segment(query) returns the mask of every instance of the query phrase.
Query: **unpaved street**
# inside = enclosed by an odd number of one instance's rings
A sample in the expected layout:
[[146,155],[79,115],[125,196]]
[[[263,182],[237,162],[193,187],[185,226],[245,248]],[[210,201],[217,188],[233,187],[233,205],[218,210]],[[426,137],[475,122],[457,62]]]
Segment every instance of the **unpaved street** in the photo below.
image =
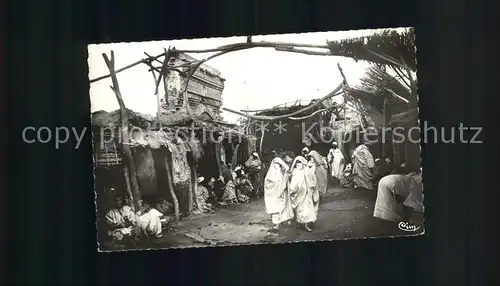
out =
[[233,205],[217,210],[214,214],[192,215],[183,219],[178,224],[168,231],[164,231],[164,237],[153,242],[148,248],[192,247],[242,244],[291,242],[313,240],[374,237],[408,234],[395,228],[387,230],[382,221],[372,217],[376,195],[375,191],[334,188],[330,188],[319,208],[318,219],[314,225],[312,232],[307,232],[295,223],[284,224],[278,233],[270,233],[271,223],[270,216],[265,213],[265,208],[263,199],[244,204]]
[[383,228],[380,221],[372,216],[376,193],[362,190],[335,188],[330,188],[319,209],[318,220],[314,225],[313,232],[306,232],[295,223],[285,224],[276,235],[268,232],[271,226],[270,216],[266,214],[263,199],[246,204],[231,205],[217,211],[213,214],[193,216],[182,220],[174,230],[165,234],[164,238],[155,242],[153,247],[222,245],[273,242],[283,242],[296,241],[368,237],[379,236],[388,236],[403,234],[396,228],[388,232],[387,228]]

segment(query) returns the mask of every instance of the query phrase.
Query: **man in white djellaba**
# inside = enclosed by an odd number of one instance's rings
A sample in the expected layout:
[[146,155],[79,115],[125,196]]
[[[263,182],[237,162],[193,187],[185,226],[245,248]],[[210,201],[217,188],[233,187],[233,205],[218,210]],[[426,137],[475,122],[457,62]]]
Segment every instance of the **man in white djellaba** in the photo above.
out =
[[115,198],[115,205],[105,216],[105,221],[107,225],[108,231],[108,236],[116,240],[121,241],[125,237],[130,236],[132,233],[135,215],[131,207],[125,204],[125,200],[120,195]]
[[337,142],[333,141],[332,146],[332,147],[329,151],[327,158],[329,164],[331,176],[338,182],[339,182],[342,177],[343,172],[344,168],[344,162],[345,162],[343,154],[339,148]]

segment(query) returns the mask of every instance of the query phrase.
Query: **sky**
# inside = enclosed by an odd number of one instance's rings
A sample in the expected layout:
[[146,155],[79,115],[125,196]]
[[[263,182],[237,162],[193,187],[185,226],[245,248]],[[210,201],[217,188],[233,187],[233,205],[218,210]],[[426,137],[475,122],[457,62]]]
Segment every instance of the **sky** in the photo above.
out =
[[[293,102],[299,99],[306,101],[324,96],[341,84],[342,78],[336,63],[340,63],[349,84],[357,85],[369,64],[365,62],[356,62],[349,58],[333,56],[319,56],[277,51],[272,48],[254,48],[229,53],[210,60],[206,64],[220,71],[222,77],[226,79],[223,94],[223,106],[235,110],[269,108],[287,102]],[[109,54],[112,49],[115,55],[115,68],[118,69],[146,57],[145,52],[152,56],[160,54],[170,46],[179,49],[206,49],[246,41],[246,37],[229,37],[225,38],[214,38],[162,41],[98,44],[88,45],[89,80],[109,73],[101,53]],[[127,108],[143,113],[155,115],[157,110],[154,79],[147,65],[142,64],[118,73],[118,80],[122,97]],[[327,40],[338,40],[363,36],[377,32],[377,30],[358,30],[354,31],[321,32],[313,33],[252,36],[252,42],[265,41],[302,43],[324,45]],[[102,110],[113,111],[119,108],[116,98],[111,88],[111,79],[107,78],[90,84],[91,112]],[[240,116],[223,111],[222,115],[226,121],[235,122]],[[190,55],[197,59],[203,59],[214,53],[204,53]],[[339,102],[343,100],[340,96],[334,99]]]

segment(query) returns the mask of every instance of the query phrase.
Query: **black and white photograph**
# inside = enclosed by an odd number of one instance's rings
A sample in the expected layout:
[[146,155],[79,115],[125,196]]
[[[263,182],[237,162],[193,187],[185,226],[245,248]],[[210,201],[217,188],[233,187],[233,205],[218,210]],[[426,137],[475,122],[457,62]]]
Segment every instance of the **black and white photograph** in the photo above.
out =
[[94,193],[96,208],[96,236],[99,251],[119,251],[320,241],[345,239],[386,238],[424,234],[424,197],[421,160],[421,137],[418,107],[417,50],[413,27],[381,29],[159,41],[92,44],[88,46],[88,54],[94,169]]

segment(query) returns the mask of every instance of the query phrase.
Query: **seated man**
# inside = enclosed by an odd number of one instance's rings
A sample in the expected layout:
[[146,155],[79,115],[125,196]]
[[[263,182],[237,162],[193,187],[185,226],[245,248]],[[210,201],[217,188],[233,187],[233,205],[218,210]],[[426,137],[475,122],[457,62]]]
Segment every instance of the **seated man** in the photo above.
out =
[[423,200],[424,199],[422,181],[420,173],[420,169],[419,171],[411,173],[407,175],[403,174],[391,174],[382,178],[378,184],[377,197],[373,216],[387,221],[396,222],[408,222],[415,225],[421,225],[423,222],[423,215],[424,211]]
[[240,203],[248,203],[253,190],[252,184],[242,169],[235,169],[236,177],[234,180],[235,187],[236,193],[237,198]]
[[129,236],[132,234],[133,225],[135,216],[130,206],[126,205],[124,199],[120,196],[115,197],[115,207],[108,212],[105,217],[105,221],[108,228],[108,235],[115,240],[121,241],[124,237]]
[[164,216],[163,214],[153,207],[147,202],[142,202],[142,208],[136,214],[136,225],[143,235],[149,238],[162,238],[162,219]]
[[209,190],[208,189],[205,185],[205,181],[204,177],[200,176],[197,180],[198,184],[195,193],[196,197],[195,198],[195,210],[198,212],[207,212],[211,210],[211,206],[209,202],[210,196]]

